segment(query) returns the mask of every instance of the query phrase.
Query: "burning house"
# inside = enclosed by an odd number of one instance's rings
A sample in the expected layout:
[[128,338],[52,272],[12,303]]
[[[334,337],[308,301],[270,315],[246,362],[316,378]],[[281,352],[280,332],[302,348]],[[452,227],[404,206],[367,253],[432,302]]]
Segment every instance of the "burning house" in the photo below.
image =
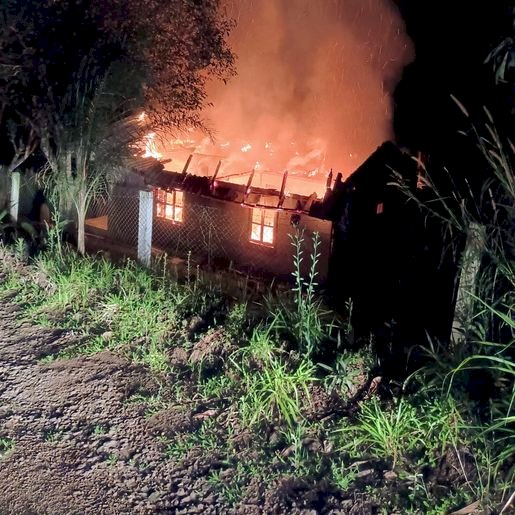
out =
[[[121,183],[114,186],[110,199],[100,210],[97,204],[86,224],[89,234],[134,248],[138,247],[138,224],[151,223],[151,239],[154,252],[163,252],[180,259],[192,259],[194,263],[210,267],[230,269],[254,276],[272,276],[281,279],[289,278],[293,269],[291,235],[297,228],[303,230],[306,255],[312,251],[312,235],[316,232],[320,237],[319,275],[322,281],[327,278],[331,245],[332,222],[323,216],[323,200],[314,191],[310,196],[288,192],[289,177],[287,171],[282,174],[280,188],[258,186],[253,183],[260,171],[254,170],[247,174],[245,185],[222,179],[219,164],[210,177],[190,172],[187,166],[180,172],[167,171],[161,164],[153,160],[143,160]],[[148,220],[141,222],[141,208],[138,195],[141,190],[151,193],[152,207],[147,213]],[[308,265],[307,256],[303,264]]]
[[[392,109],[391,94],[404,66],[412,57],[412,49],[398,12],[390,5],[370,5],[359,2],[320,3],[301,0],[295,15],[288,0],[227,3],[228,14],[237,21],[228,42],[238,56],[237,73],[228,83],[214,82],[207,84],[207,101],[203,114],[208,130],[203,132],[188,126],[172,138],[156,135],[150,126],[144,142],[144,157],[158,159],[160,164],[143,163],[112,191],[110,202],[93,210],[88,221],[89,231],[135,247],[138,240],[138,228],[141,216],[151,219],[152,246],[173,256],[195,256],[198,262],[278,277],[288,277],[292,269],[292,247],[289,235],[295,227],[304,228],[305,265],[312,233],[318,232],[321,238],[319,267],[322,280],[328,277],[332,241],[333,219],[329,209],[334,185],[328,173],[331,168],[347,177],[384,141],[392,138]],[[138,196],[141,190],[152,192],[152,209],[140,214]]]

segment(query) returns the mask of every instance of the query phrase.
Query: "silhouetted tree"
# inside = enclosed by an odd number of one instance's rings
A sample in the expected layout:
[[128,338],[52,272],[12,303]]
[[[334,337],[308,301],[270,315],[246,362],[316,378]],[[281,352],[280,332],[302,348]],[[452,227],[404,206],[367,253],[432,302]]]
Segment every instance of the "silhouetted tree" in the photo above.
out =
[[[205,84],[211,78],[227,78],[232,72],[233,56],[224,42],[231,25],[220,13],[218,0],[197,1],[189,0],[80,0],[76,2],[56,2],[52,0],[6,0],[0,10],[0,105],[13,114],[10,123],[16,122],[18,133],[27,136],[20,148],[32,151],[38,141],[58,189],[76,208],[80,252],[84,251],[84,217],[92,194],[106,186],[110,172],[123,167],[124,158],[136,152],[134,146],[150,125],[153,130],[172,131],[192,126],[202,126],[200,112],[205,100]],[[146,111],[145,123],[135,123],[137,114]]]

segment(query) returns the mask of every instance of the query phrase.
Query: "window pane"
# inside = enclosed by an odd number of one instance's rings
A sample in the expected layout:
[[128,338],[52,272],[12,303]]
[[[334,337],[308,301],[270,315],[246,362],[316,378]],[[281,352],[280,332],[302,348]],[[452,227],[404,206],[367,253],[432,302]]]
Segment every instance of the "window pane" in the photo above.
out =
[[182,222],[183,220],[183,208],[179,206],[178,206],[176,207],[175,208],[175,213],[174,220],[178,222]]
[[253,223],[251,227],[251,237],[250,235],[251,240],[256,241],[261,241],[261,225]]
[[163,218],[164,216],[164,205],[160,203],[157,203],[156,208],[156,216],[159,217]]
[[173,206],[168,204],[166,205],[165,214],[165,218],[171,220],[173,220]]
[[167,192],[166,197],[166,201],[168,204],[172,204],[174,203],[173,198],[173,192]]
[[264,226],[263,229],[263,237],[262,242],[272,244],[273,242],[273,233],[274,231],[272,227]]
[[183,204],[183,192],[181,191],[176,191],[175,194],[175,205],[178,206],[182,206]]
[[275,211],[271,210],[264,210],[264,225],[271,226],[273,227],[275,224]]
[[260,224],[261,223],[262,215],[262,210],[258,208],[252,208],[252,222]]
[[159,202],[165,202],[165,193],[164,191],[160,189],[156,189],[156,193],[157,199]]

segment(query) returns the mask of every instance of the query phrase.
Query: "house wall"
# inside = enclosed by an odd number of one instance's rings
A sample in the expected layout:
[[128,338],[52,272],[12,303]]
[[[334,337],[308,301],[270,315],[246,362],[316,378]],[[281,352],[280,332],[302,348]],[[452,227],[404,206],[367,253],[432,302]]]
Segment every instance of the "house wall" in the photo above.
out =
[[[181,224],[154,217],[153,236],[153,245],[177,255],[186,255],[191,251],[192,255],[201,258],[209,264],[219,264],[223,266],[233,266],[244,271],[267,272],[279,277],[290,278],[293,270],[292,258],[293,248],[289,234],[293,233],[294,229],[290,222],[291,212],[277,211],[274,247],[270,247],[250,241],[250,225],[251,209],[238,204],[184,192],[184,219]],[[310,264],[308,257],[312,250],[311,238],[314,231],[318,231],[321,238],[319,266],[320,281],[327,277],[331,240],[331,222],[316,219],[306,215],[300,215],[299,227],[305,229],[304,246],[304,274]]]
[[[283,279],[291,279],[293,247],[289,235],[295,230],[290,222],[291,212],[278,211],[274,246],[270,247],[250,242],[250,219],[252,210],[239,204],[184,192],[184,202],[183,223],[177,223],[155,217],[155,200],[154,211],[152,245],[173,255],[186,258],[189,251],[196,261],[206,264],[227,267],[232,266],[239,270],[257,273],[266,272]],[[137,233],[139,201],[139,187],[119,185],[114,188],[109,202],[108,215],[108,238],[132,246],[137,246]],[[299,227],[305,229],[304,246],[303,272],[307,274],[312,246],[311,238],[316,230],[320,235],[319,282],[323,282],[327,276],[330,252],[332,223],[305,215],[300,215]]]

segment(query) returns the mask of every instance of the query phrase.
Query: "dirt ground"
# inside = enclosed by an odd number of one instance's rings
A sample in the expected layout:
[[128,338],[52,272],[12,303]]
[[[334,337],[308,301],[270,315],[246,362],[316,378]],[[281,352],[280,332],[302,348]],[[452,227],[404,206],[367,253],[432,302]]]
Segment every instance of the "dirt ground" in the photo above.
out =
[[[151,394],[157,387],[148,372],[108,352],[104,352],[91,357],[42,362],[41,357],[58,351],[76,342],[78,337],[72,333],[41,328],[24,319],[19,309],[7,300],[0,303],[0,438],[13,442],[13,447],[0,458],[0,514],[44,514],[207,513],[301,513],[312,515],[319,513],[370,513],[352,502],[331,510],[326,494],[317,487],[289,482],[280,484],[256,485],[256,496],[251,493],[235,507],[229,508],[209,484],[206,478],[209,472],[220,467],[216,455],[194,451],[179,463],[165,458],[155,431],[161,425],[178,423],[161,416],[147,417],[143,405],[128,401],[136,392]],[[312,508],[321,504],[326,506],[320,510]]]

